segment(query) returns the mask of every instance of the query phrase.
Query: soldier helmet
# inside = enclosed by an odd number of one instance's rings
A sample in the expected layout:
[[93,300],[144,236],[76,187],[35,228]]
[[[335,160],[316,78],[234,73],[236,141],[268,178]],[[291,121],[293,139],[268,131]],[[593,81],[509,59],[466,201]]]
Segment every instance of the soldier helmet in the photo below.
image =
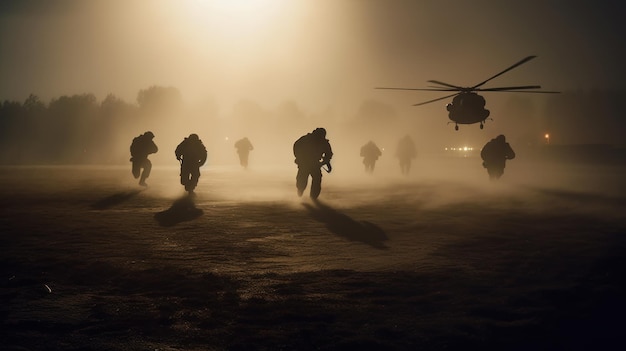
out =
[[326,130],[323,128],[316,128],[313,132],[313,134],[321,137],[324,138],[326,137]]
[[150,131],[148,131],[144,133],[145,136],[150,138],[150,139],[154,138],[154,134]]
[[193,140],[199,140],[199,139],[198,135],[194,133],[195,134],[190,134],[188,138],[188,139]]

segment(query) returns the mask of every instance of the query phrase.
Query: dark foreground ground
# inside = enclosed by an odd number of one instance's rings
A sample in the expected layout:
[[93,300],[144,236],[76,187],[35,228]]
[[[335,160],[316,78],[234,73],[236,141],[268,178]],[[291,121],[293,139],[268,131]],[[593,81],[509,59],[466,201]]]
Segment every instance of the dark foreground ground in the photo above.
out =
[[[0,167],[0,348],[7,350],[440,350],[452,349],[537,350],[622,350],[626,345],[623,333],[626,308],[625,194],[600,191],[606,179],[623,179],[622,168],[608,169],[601,175],[592,174],[583,188],[541,187],[541,183],[516,181],[512,175],[497,184],[486,183],[482,169],[462,174],[480,175],[480,181],[471,183],[416,174],[410,178],[342,175],[340,169],[324,177],[325,187],[319,203],[297,198],[293,186],[294,170],[241,170],[235,167],[205,168],[196,198],[186,198],[177,182],[175,169],[155,169],[148,189],[137,188],[128,168],[68,167]],[[558,185],[558,175],[552,173],[546,181]]]

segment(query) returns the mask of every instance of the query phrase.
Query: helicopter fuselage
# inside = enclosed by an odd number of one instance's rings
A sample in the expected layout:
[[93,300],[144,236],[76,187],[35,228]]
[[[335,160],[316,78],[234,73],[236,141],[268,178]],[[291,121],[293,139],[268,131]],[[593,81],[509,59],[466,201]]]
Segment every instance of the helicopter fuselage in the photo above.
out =
[[454,96],[452,103],[447,104],[446,108],[449,113],[448,116],[450,120],[456,124],[471,124],[480,123],[482,129],[484,121],[490,116],[490,111],[485,108],[485,99],[481,96],[472,92],[464,92]]

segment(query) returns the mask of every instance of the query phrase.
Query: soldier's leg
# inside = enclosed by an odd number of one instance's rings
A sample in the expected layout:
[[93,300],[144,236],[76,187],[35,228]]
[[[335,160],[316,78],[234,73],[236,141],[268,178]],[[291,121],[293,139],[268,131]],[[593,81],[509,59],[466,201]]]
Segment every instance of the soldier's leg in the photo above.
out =
[[186,186],[189,181],[189,170],[187,166],[183,165],[181,165],[180,178],[181,185],[185,185]]
[[487,168],[489,175],[491,179],[499,179],[502,175],[504,170],[504,166],[503,164],[495,163],[490,163]]
[[193,185],[194,189],[195,189],[199,181],[199,179],[201,175],[199,168],[199,165],[198,167],[194,169],[194,173],[192,174],[193,180]]
[[495,174],[496,179],[498,179],[502,176],[504,171],[504,167],[499,167],[501,168],[497,168]]
[[193,184],[193,177],[191,172],[187,171],[185,177],[184,182],[183,186],[184,185],[186,191],[190,191],[194,189],[195,187]]
[[151,172],[152,165],[150,160],[146,159],[145,160],[143,163],[143,170],[139,184],[144,185],[145,185],[145,181],[149,176]]
[[194,167],[189,173],[190,177],[185,188],[188,191],[193,191],[196,187],[197,186],[200,175],[199,167]]
[[296,178],[296,184],[298,196],[302,196],[303,193],[307,186],[309,174],[308,170],[303,167],[299,167],[298,170]]
[[141,162],[138,160],[133,159],[132,164],[132,173],[135,179],[139,178],[140,177],[141,169]]
[[498,171],[497,167],[494,167],[492,166],[487,168],[489,177],[492,180],[498,179],[499,178]]
[[322,174],[321,169],[316,169],[311,172],[311,184],[310,197],[313,199],[317,199],[321,192],[321,188]]

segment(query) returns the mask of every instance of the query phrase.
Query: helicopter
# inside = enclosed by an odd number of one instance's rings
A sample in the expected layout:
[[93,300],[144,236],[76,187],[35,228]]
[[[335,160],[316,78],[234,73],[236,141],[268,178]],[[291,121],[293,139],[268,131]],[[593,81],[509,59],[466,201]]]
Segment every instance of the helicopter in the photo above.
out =
[[453,101],[445,106],[451,123],[455,123],[455,130],[459,130],[459,124],[471,124],[480,123],[480,129],[483,129],[485,121],[490,116],[490,111],[485,108],[486,101],[483,97],[475,92],[511,92],[534,93],[545,93],[552,94],[561,92],[555,91],[530,90],[533,89],[541,89],[539,85],[514,86],[487,88],[480,88],[485,84],[495,78],[535,58],[537,56],[528,56],[497,74],[471,87],[462,87],[435,80],[429,80],[428,82],[437,85],[426,88],[406,88],[384,87],[377,87],[374,89],[401,90],[435,91],[446,92],[455,92],[452,94],[412,105],[419,106],[453,97]]

